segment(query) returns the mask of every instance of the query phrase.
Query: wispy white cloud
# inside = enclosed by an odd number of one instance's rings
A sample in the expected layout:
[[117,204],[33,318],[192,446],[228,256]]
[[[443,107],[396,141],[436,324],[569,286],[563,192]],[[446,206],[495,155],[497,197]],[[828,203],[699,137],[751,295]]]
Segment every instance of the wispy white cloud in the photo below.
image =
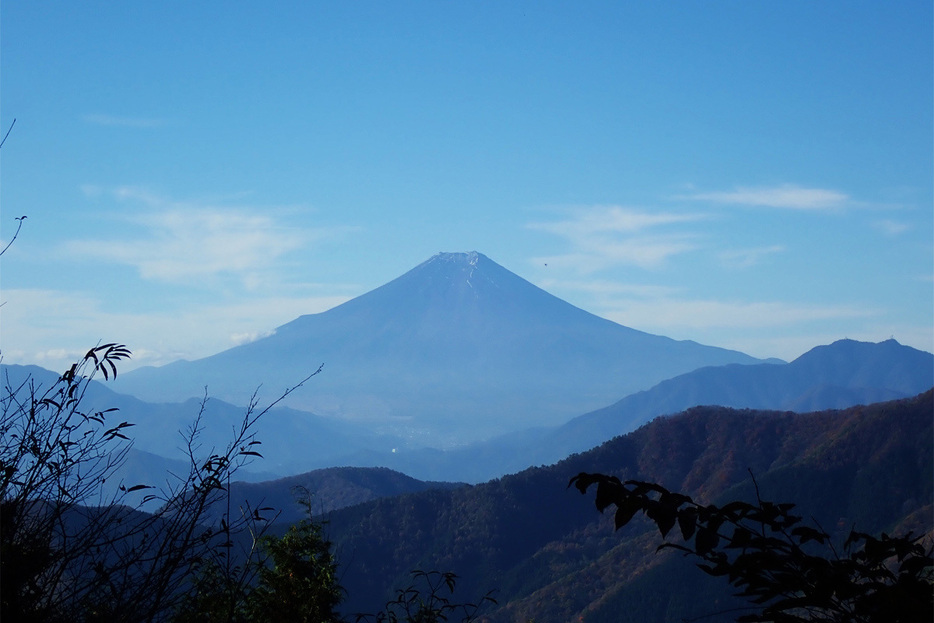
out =
[[[871,341],[889,338],[889,331],[877,328],[884,321],[885,311],[851,304],[835,304],[770,301],[719,300],[676,296],[661,298],[621,298],[605,302],[605,306],[597,310],[597,314],[626,326],[676,339],[688,339],[702,343],[737,350],[761,358],[776,357],[789,361],[814,347],[847,337]],[[901,331],[900,340],[914,339],[914,335]]]
[[555,291],[580,292],[592,298],[595,311],[603,316],[625,325],[648,330],[669,330],[675,333],[684,329],[781,327],[792,324],[875,317],[882,311],[860,305],[796,303],[777,301],[750,301],[687,297],[683,289],[664,285],[636,284],[606,280],[548,280],[541,285]]
[[570,269],[583,273],[590,273],[618,265],[632,265],[647,269],[657,268],[666,262],[670,257],[697,249],[693,235],[683,235],[634,237],[621,240],[593,240],[588,243],[579,245],[579,250],[571,253],[535,257],[532,261],[563,269]]
[[608,280],[576,280],[548,279],[538,284],[595,314],[632,328],[677,339],[690,339],[701,343],[739,350],[757,357],[776,357],[789,360],[816,346],[847,337],[877,342],[894,334],[901,342],[924,348],[931,342],[931,329],[906,326],[891,329],[888,323],[889,312],[881,307],[856,303],[846,303],[719,298],[691,294],[687,289],[671,286]]
[[265,331],[254,331],[238,333],[235,333],[230,336],[231,344],[235,346],[250,343],[272,335],[276,332],[272,330],[267,330]]
[[783,252],[786,248],[781,245],[772,245],[770,246],[753,248],[724,250],[718,254],[721,261],[726,266],[734,268],[747,268],[758,264],[764,257]]
[[575,238],[585,238],[597,234],[628,234],[663,225],[698,220],[698,215],[646,211],[616,206],[596,206],[587,208],[579,208],[572,211],[571,218],[557,222],[535,223],[529,224],[530,228]]
[[4,363],[33,363],[55,370],[61,370],[100,341],[125,343],[133,352],[132,360],[122,369],[128,370],[141,365],[161,365],[179,359],[198,359],[271,334],[275,328],[304,314],[322,312],[348,300],[351,287],[338,285],[321,291],[318,295],[261,297],[246,299],[239,302],[192,306],[181,309],[160,309],[136,313],[116,309],[85,293],[52,290],[6,289],[0,315],[5,326],[16,326],[18,331],[4,331],[0,347]]
[[829,210],[842,208],[850,204],[850,196],[837,190],[820,188],[807,188],[789,184],[771,187],[741,187],[728,191],[704,192],[678,196],[678,199],[737,205],[797,210]]
[[546,232],[565,238],[571,246],[571,251],[567,253],[533,258],[534,263],[548,264],[561,268],[569,268],[586,273],[617,265],[633,265],[645,268],[659,267],[670,257],[693,250],[698,247],[695,234],[688,232],[655,233],[648,231],[703,219],[702,215],[667,212],[654,212],[614,206],[598,206],[571,211],[570,217],[560,221],[531,223],[527,226],[531,229]]
[[759,328],[785,326],[809,322],[872,317],[880,312],[861,306],[845,305],[802,304],[782,302],[753,302],[674,298],[638,299],[619,300],[602,315],[620,323],[638,327],[650,327],[667,330],[722,328]]
[[196,281],[205,277],[222,274],[239,275],[245,286],[255,282],[255,272],[271,266],[275,260],[287,252],[300,247],[303,241],[299,234],[279,228],[267,217],[223,209],[203,208],[194,210],[173,209],[140,217],[137,221],[148,229],[145,237],[127,241],[99,240],[80,240],[67,243],[64,248],[75,256],[93,258],[135,266],[143,278],[175,283]]
[[[126,216],[113,216],[142,228],[135,238],[73,240],[64,245],[65,252],[76,258],[91,258],[133,266],[144,279],[173,283],[201,283],[204,279],[219,276],[234,276],[248,289],[254,289],[264,282],[285,255],[336,232],[332,230],[290,227],[275,218],[275,211],[168,200],[139,188],[120,187],[111,192],[118,201],[136,203],[141,209]],[[84,192],[92,195],[100,190],[88,186]]]
[[910,230],[912,226],[907,223],[888,219],[873,222],[873,225],[876,229],[889,236],[897,236]]
[[169,124],[168,120],[159,118],[137,117],[120,116],[105,114],[87,114],[82,116],[82,120],[93,125],[116,127],[143,128],[151,128],[163,126]]

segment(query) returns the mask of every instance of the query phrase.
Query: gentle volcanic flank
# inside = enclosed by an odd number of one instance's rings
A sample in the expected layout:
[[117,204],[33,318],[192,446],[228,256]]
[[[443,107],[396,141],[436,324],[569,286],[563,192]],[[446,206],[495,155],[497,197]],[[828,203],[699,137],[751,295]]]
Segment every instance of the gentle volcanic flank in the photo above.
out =
[[288,405],[338,417],[370,420],[377,429],[405,428],[414,444],[451,445],[537,425],[556,424],[666,379],[702,366],[758,362],[742,353],[651,335],[602,319],[554,297],[479,253],[439,253],[397,279],[323,313],[302,316],[278,328],[273,335],[194,362],[178,362],[159,368],[143,368],[119,377],[117,389],[148,400],[178,400],[202,394],[206,384],[210,395],[243,405],[260,383],[269,399],[324,363],[324,371],[288,399]]

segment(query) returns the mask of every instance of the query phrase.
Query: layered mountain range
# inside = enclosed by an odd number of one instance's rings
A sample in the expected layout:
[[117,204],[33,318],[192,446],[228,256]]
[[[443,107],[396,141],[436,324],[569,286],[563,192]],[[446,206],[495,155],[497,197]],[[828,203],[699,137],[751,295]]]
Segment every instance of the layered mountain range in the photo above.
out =
[[324,364],[323,372],[287,399],[288,406],[346,420],[368,421],[371,430],[406,434],[411,445],[452,446],[534,426],[555,425],[672,377],[704,366],[761,362],[743,353],[648,334],[600,318],[554,297],[479,253],[440,253],[393,281],[323,313],[302,316],[276,329],[272,335],[203,359],[135,370],[118,378],[115,389],[149,401],[181,401],[202,395],[206,385],[210,396],[244,406],[259,385],[270,398]]
[[[179,454],[181,435],[200,412],[204,447],[222,447],[246,409],[233,403],[248,399],[261,382],[267,390],[267,399],[324,360],[325,369],[296,394],[298,404],[319,405],[317,412],[278,406],[258,421],[257,432],[265,458],[240,475],[254,482],[333,466],[388,467],[420,479],[478,483],[535,465],[551,463],[633,430],[651,419],[701,404],[787,410],[838,408],[915,395],[934,385],[934,355],[889,341],[876,344],[844,340],[815,348],[790,363],[755,360],[740,353],[650,335],[601,319],[559,300],[477,253],[440,254],[384,286],[321,314],[303,316],[279,328],[272,336],[207,358],[122,374],[108,387],[94,383],[87,397],[90,408],[118,408],[121,418],[135,422],[136,446],[125,468],[127,480],[144,481],[149,473],[164,473]],[[30,366],[1,366],[14,386],[30,376],[48,387],[58,375]],[[202,406],[205,384],[211,398]]]
[[[705,367],[664,381],[647,390],[631,394],[603,408],[579,415],[558,426],[529,428],[453,448],[410,447],[401,435],[373,432],[369,422],[348,421],[284,407],[273,408],[257,422],[256,430],[264,457],[237,476],[255,482],[333,466],[388,467],[419,479],[478,483],[536,465],[549,464],[633,430],[659,416],[675,413],[699,404],[795,411],[840,408],[914,395],[934,386],[934,355],[887,340],[879,344],[842,340],[815,348],[788,364],[732,365]],[[225,446],[233,427],[241,421],[246,409],[213,398],[175,403],[149,403],[118,393],[99,383],[92,383],[85,399],[91,409],[117,408],[116,417],[134,422],[135,445],[123,473],[128,482],[151,482],[153,473],[178,472],[182,436],[200,412],[202,429],[200,438],[205,448]],[[41,387],[50,387],[58,375],[35,366],[2,366],[3,380],[16,387],[30,377]]]

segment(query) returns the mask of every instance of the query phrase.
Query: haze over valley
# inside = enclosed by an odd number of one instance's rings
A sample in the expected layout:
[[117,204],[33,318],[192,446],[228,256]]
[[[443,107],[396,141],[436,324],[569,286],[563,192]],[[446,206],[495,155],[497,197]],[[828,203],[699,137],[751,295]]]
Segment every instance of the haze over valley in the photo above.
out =
[[[202,442],[221,448],[249,404],[264,405],[278,399],[289,385],[322,368],[257,423],[267,459],[257,463],[251,480],[287,476],[333,466],[388,467],[423,480],[478,483],[535,465],[550,464],[632,431],[650,420],[698,405],[805,411],[837,408],[914,396],[932,387],[934,355],[889,340],[875,344],[844,340],[818,346],[791,362],[758,360],[742,353],[648,334],[593,316],[528,283],[479,252],[437,254],[393,281],[328,311],[295,319],[266,337],[206,358],[120,374],[105,387],[95,384],[90,404],[99,409],[116,408],[134,419],[137,449],[155,456],[137,455],[131,467],[140,478],[163,460],[179,460],[180,436],[204,404]],[[51,386],[58,375],[38,369],[4,366],[14,388],[30,374]]]

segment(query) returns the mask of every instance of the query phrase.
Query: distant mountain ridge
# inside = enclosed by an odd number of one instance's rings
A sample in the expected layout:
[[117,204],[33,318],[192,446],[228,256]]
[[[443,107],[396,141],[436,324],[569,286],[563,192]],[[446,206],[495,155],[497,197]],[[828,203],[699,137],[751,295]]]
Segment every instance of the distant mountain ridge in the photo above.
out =
[[[447,450],[407,447],[407,440],[397,436],[374,433],[366,422],[343,421],[287,408],[276,408],[260,420],[257,431],[265,458],[248,467],[259,474],[242,473],[252,482],[334,466],[386,467],[425,481],[456,481],[478,483],[536,465],[551,464],[576,452],[583,452],[659,416],[677,412],[701,404],[802,411],[845,407],[914,395],[934,385],[934,355],[887,340],[878,344],[841,340],[829,345],[817,347],[788,364],[731,365],[703,368],[663,381],[649,390],[634,393],[603,408],[586,413],[556,427],[532,427],[490,439]],[[199,411],[199,400],[170,404],[149,404],[132,397],[114,393],[109,386],[94,383],[88,396],[88,406],[101,409],[118,407],[117,417],[134,422],[135,449],[123,473],[135,482],[145,482],[148,474],[165,473],[167,462],[160,457],[177,457],[180,444],[179,431],[184,431]],[[208,446],[226,444],[232,425],[242,418],[244,409],[210,398],[204,420],[207,429],[201,438]],[[34,366],[0,366],[15,384],[31,374],[41,384],[50,385],[58,375]]]
[[626,397],[612,405],[578,417],[559,427],[551,437],[563,443],[562,454],[588,449],[612,437],[635,429],[656,416],[678,412],[697,405],[713,405],[736,408],[788,410],[799,412],[849,407],[913,396],[934,387],[934,355],[900,344],[893,339],[875,343],[843,339],[828,345],[817,346],[788,364],[743,366],[732,365],[702,368],[664,381],[652,388]]
[[[198,439],[203,453],[226,445],[231,438],[232,429],[242,421],[247,409],[211,397],[206,400],[192,399],[176,403],[148,403],[131,396],[114,392],[112,383],[92,382],[82,402],[82,408],[88,411],[118,409],[108,415],[109,421],[127,421],[133,424],[129,431],[134,443],[126,464],[119,475],[135,480],[133,484],[151,479],[153,474],[164,474],[169,467],[173,471],[187,467],[182,449],[184,436],[200,412],[202,429]],[[255,426],[257,437],[262,443],[259,448],[264,458],[248,465],[237,477],[246,480],[266,480],[339,464],[346,455],[367,451],[388,450],[405,442],[400,438],[372,433],[362,426],[283,407],[275,407],[259,419]],[[15,388],[32,379],[40,394],[56,382],[60,375],[39,367],[0,364],[0,380]]]
[[290,406],[346,419],[368,420],[376,430],[404,431],[412,446],[458,444],[536,425],[554,425],[671,377],[704,366],[759,361],[739,352],[647,334],[592,315],[538,288],[479,253],[439,253],[393,281],[323,313],[302,316],[282,326],[271,336],[195,361],[181,361],[158,368],[142,368],[117,378],[116,389],[147,400],[178,401],[201,395],[206,384],[209,394],[235,404],[244,404],[260,383],[267,392],[278,392],[324,363],[324,372],[287,399]]
[[576,417],[558,427],[529,429],[442,453],[418,450],[381,456],[357,456],[358,464],[382,464],[422,479],[462,480],[477,483],[534,465],[551,464],[577,452],[584,452],[615,437],[632,431],[656,417],[676,413],[700,405],[716,405],[734,408],[767,409],[799,412],[848,407],[914,396],[934,386],[934,355],[888,340],[878,343],[841,340],[829,345],[818,346],[788,364],[731,365],[702,368],[664,381],[650,389],[629,395],[608,406]]
[[[309,509],[315,518],[324,517],[336,510],[385,497],[391,497],[433,489],[448,490],[467,485],[460,483],[421,481],[384,467],[331,467],[264,482],[233,482],[230,486],[231,498],[235,506],[248,502],[251,509],[266,506],[273,507],[278,514],[275,521],[281,523],[292,523],[307,518]],[[224,509],[213,509],[220,512]]]

